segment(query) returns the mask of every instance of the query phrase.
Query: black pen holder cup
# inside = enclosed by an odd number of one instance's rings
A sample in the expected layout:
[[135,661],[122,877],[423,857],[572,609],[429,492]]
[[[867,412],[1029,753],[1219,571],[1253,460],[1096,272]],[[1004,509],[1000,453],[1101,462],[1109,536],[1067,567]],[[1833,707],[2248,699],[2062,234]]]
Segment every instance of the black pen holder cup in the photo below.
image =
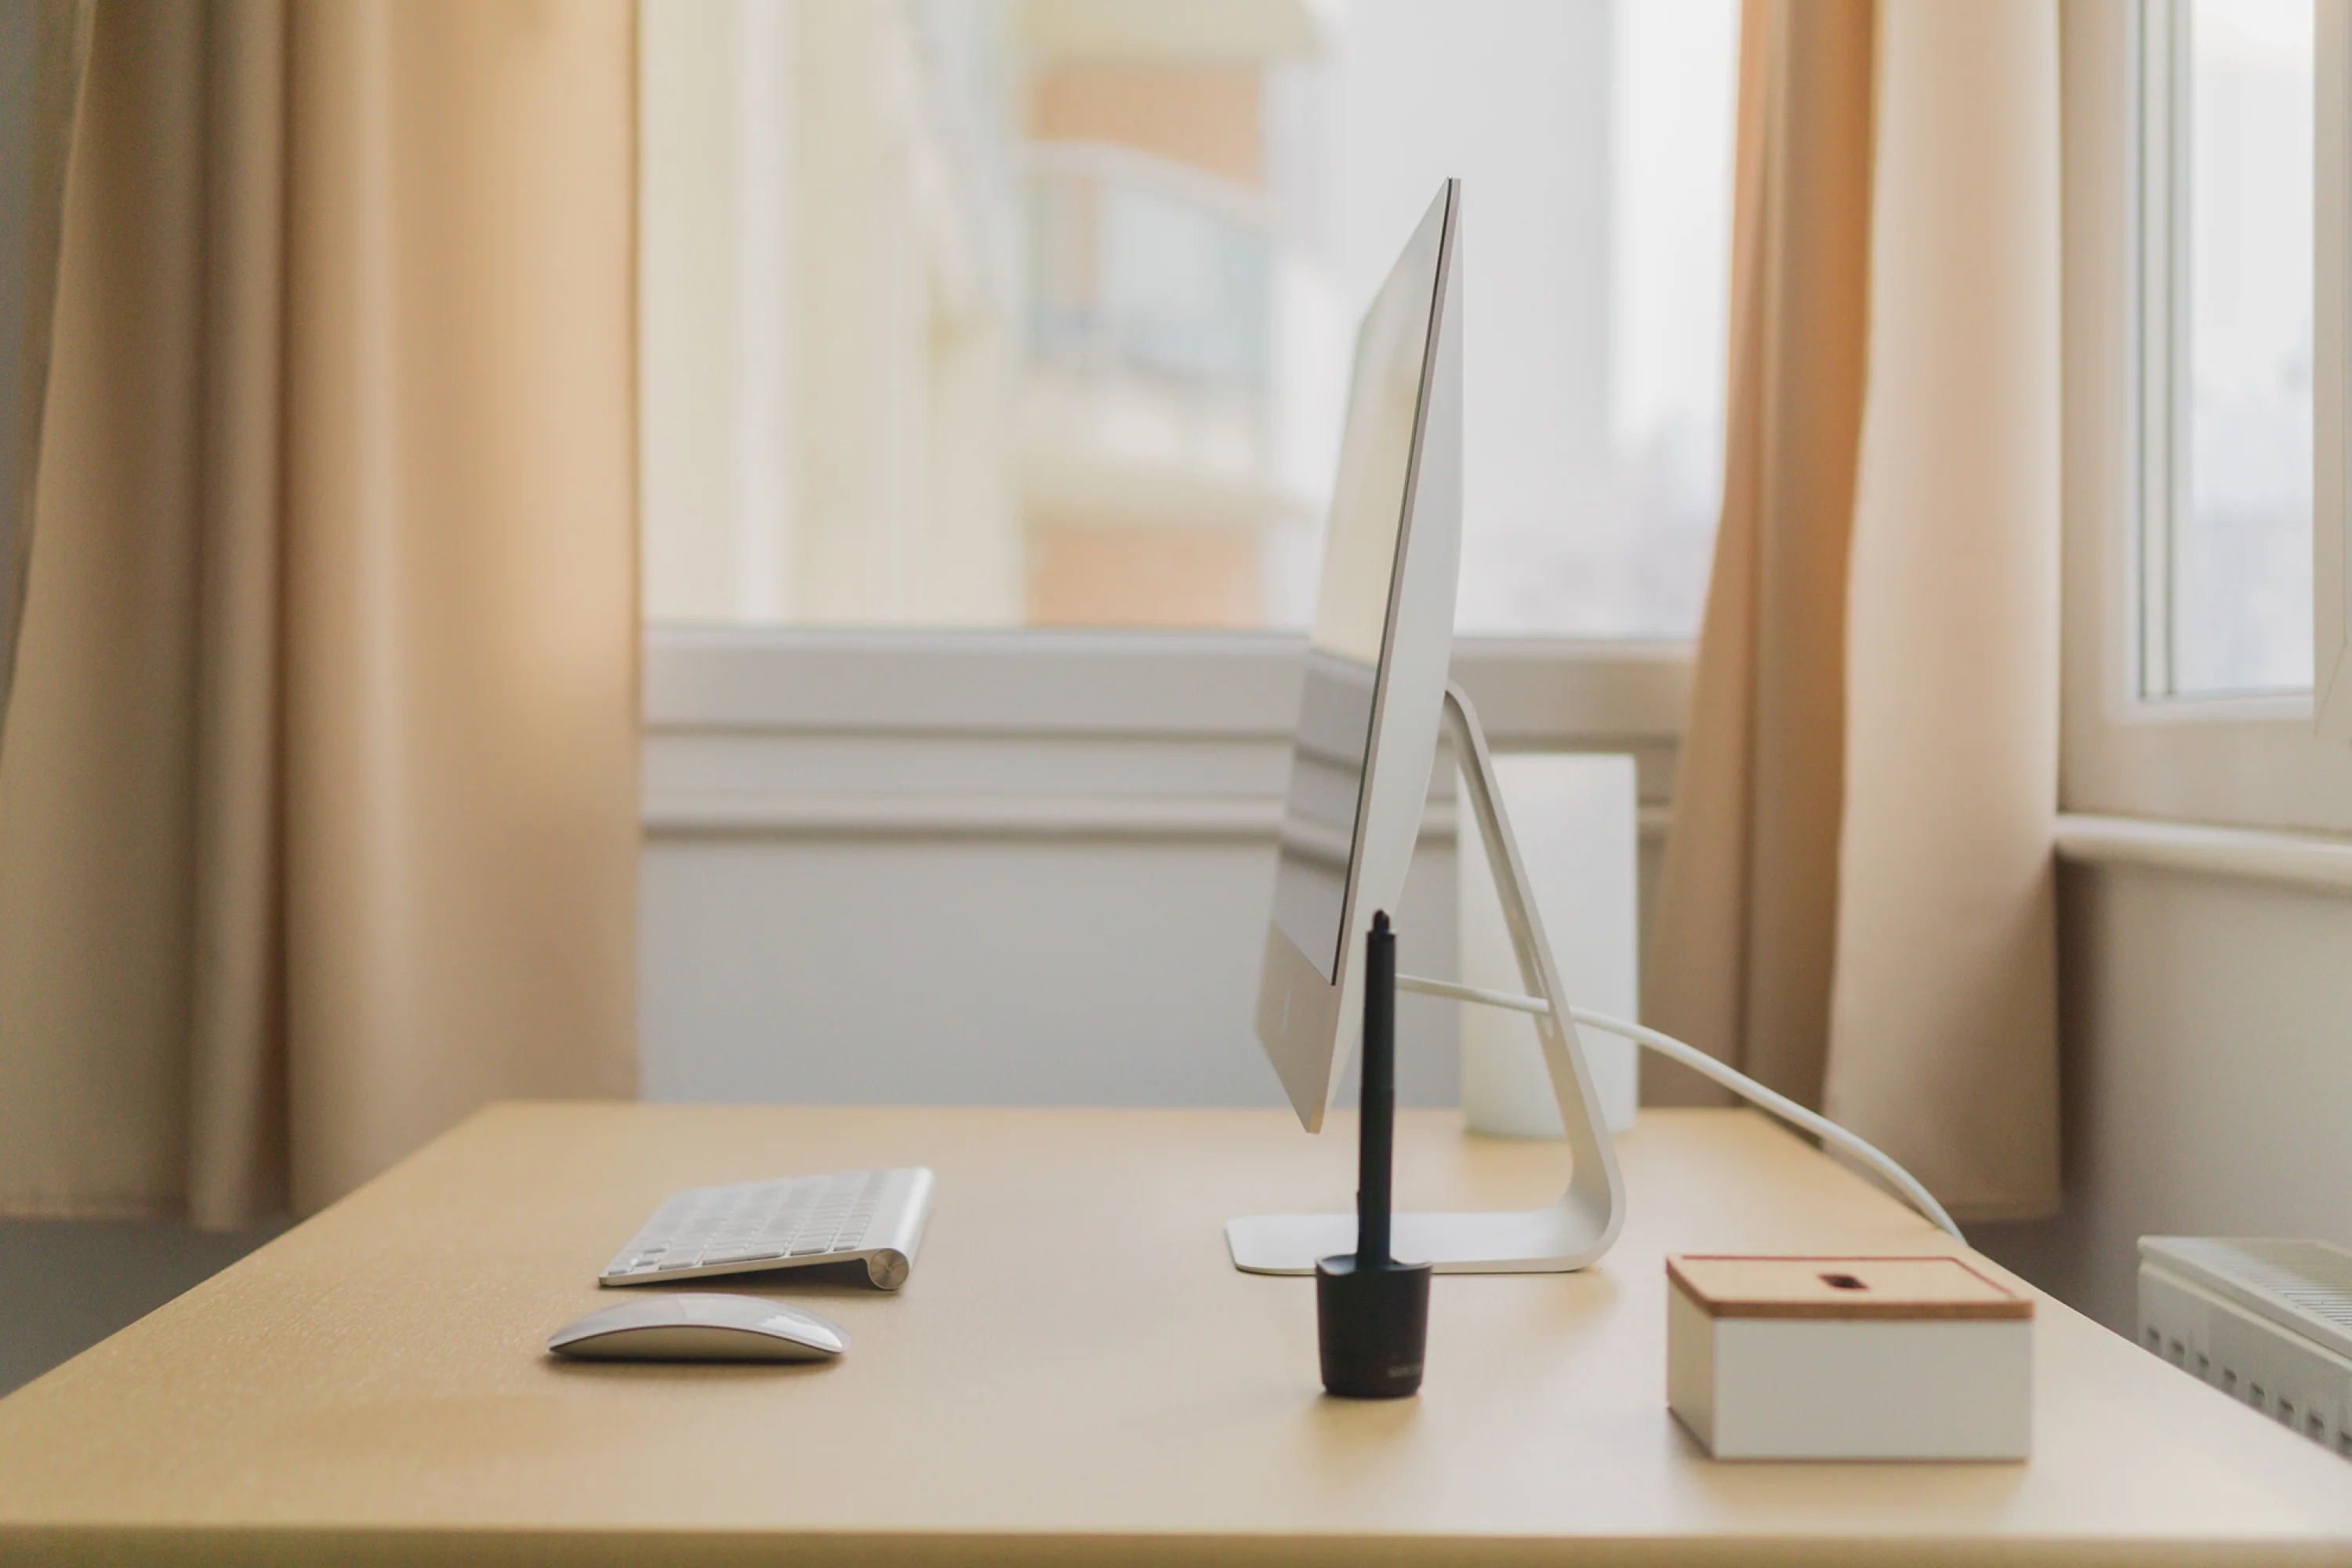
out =
[[1413,1395],[1422,1385],[1432,1268],[1428,1264],[1389,1263],[1374,1268],[1360,1268],[1353,1253],[1320,1258],[1317,1266],[1317,1297],[1322,1382],[1328,1394],[1353,1398],[1392,1398]]

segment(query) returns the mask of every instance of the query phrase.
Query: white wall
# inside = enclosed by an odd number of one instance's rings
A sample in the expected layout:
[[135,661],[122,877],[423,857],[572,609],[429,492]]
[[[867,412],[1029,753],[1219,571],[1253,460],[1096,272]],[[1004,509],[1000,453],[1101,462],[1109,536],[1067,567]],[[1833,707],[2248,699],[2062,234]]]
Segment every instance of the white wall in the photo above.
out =
[[1997,1258],[2115,1329],[2134,1331],[2137,1237],[2145,1234],[2305,1236],[2352,1246],[2352,906],[2347,893],[2137,865],[2069,865],[2062,875],[2065,1196],[2062,1215],[2044,1224],[1977,1227],[1971,1235]]
[[[1253,1014],[1297,680],[1299,643],[1273,637],[941,634],[890,637],[667,628],[655,632],[647,667],[646,832],[641,899],[641,1051],[644,1092],[652,1100],[829,1102],[1282,1105],[1285,1100],[1255,1038]],[[1579,658],[1505,645],[1456,660],[1497,744],[1632,752],[1643,797],[1665,795],[1688,672],[1685,650],[1589,648]],[[1398,920],[1406,970],[1446,977],[1457,973],[1450,768],[1429,814]],[[1400,1100],[1411,1105],[1454,1104],[1458,1075],[1454,1005],[1401,998]]]
[[[1252,1021],[1274,862],[1270,835],[1194,836],[1148,827],[1081,837],[916,829],[713,836],[666,831],[648,838],[643,889],[643,1093],[651,1100],[881,1103],[1281,1106],[1285,1097],[1255,1039]],[[1454,1008],[1424,997],[1401,1000],[1400,1100],[1415,1105],[1451,1105],[1457,1096]],[[1422,973],[1453,973],[1452,847],[1434,844],[1418,858],[1399,921],[1404,967]]]

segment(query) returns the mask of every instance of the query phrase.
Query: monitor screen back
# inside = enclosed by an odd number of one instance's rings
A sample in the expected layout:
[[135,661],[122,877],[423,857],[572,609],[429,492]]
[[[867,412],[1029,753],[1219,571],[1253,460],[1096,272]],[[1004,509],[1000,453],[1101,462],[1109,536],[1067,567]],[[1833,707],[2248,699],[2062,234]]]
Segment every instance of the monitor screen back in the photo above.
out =
[[1333,492],[1295,740],[1272,912],[1274,923],[1334,984],[1345,934],[1348,885],[1360,865],[1363,797],[1380,679],[1394,631],[1391,613],[1441,265],[1445,200],[1442,195],[1405,247],[1360,327],[1340,457]]

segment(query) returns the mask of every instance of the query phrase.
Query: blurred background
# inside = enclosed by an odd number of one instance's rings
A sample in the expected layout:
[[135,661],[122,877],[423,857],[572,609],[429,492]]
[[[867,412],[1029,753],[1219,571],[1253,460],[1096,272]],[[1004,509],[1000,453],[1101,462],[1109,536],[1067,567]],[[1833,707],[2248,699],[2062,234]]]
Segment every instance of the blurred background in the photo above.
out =
[[1461,632],[1685,638],[1696,634],[1719,496],[1736,0],[1493,0],[1444,7],[1410,0],[665,0],[642,12],[641,370],[646,615],[656,623],[1298,628],[1307,621],[1355,321],[1443,177],[1465,179],[1467,474]]

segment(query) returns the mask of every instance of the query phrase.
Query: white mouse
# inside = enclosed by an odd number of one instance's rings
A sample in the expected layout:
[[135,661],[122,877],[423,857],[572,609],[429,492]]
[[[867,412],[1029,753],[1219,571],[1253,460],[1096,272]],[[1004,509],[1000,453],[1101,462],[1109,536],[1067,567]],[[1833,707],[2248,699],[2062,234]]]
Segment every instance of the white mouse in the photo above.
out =
[[562,1328],[546,1342],[549,1352],[570,1357],[620,1360],[799,1362],[830,1360],[847,1349],[848,1338],[836,1323],[803,1309],[758,1297],[712,1293],[663,1293],[597,1310]]

